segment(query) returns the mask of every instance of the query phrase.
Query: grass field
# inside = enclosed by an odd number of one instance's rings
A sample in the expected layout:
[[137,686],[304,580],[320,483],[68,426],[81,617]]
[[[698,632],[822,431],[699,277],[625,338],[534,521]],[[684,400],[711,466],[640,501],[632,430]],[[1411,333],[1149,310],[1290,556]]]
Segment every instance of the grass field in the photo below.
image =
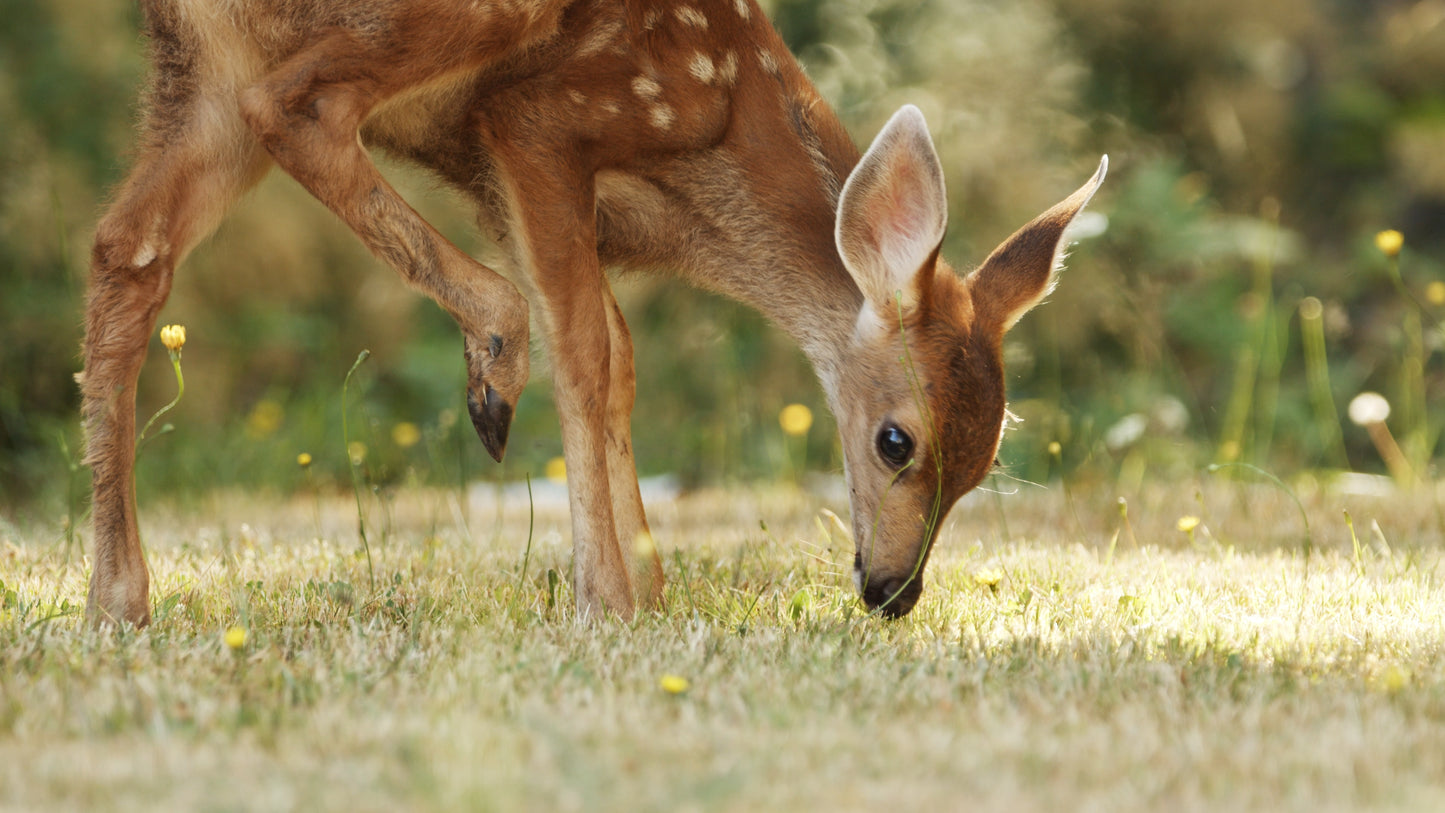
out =
[[360,550],[351,498],[265,502],[231,495],[145,513],[157,622],[146,631],[97,636],[79,628],[88,565],[49,528],[0,527],[0,807],[9,810],[605,810],[1004,809],[1009,810],[1440,809],[1445,803],[1445,600],[1440,491],[1367,497],[1299,485],[1309,536],[1293,499],[1276,487],[1208,479],[1150,486],[1129,498],[1126,522],[1112,491],[1008,484],[967,498],[947,521],[919,609],[899,623],[866,616],[850,592],[851,544],[819,512],[826,501],[785,488],[688,495],[650,509],[670,580],[666,614],[579,624],[571,609],[565,512],[553,496],[538,497],[529,547],[529,503],[415,490],[366,507],[371,564]]

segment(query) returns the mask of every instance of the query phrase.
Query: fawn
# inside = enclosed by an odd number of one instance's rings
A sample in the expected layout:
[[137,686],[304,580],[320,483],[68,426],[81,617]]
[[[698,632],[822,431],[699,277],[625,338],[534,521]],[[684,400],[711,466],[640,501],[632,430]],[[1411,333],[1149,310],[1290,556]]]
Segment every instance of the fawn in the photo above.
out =
[[[95,553],[87,610],[89,623],[149,623],[148,578],[133,496],[135,386],[146,348],[179,262],[275,163],[344,220],[369,249],[453,316],[463,332],[471,420],[491,456],[503,458],[513,409],[529,375],[529,299],[554,366],[573,529],[575,594],[580,615],[629,615],[660,603],[663,575],[657,554],[633,557],[633,541],[647,530],[629,438],[635,384],[631,340],[603,268],[665,271],[755,306],[797,340],[815,367],[841,431],[855,542],[854,578],[865,604],[893,617],[909,612],[921,592],[923,570],[943,515],[991,469],[1006,412],[1000,343],[1005,332],[1052,288],[1065,228],[1104,180],[1106,160],[1084,186],[1009,237],[974,272],[962,277],[938,256],[947,218],[942,170],[920,111],[903,107],[862,156],[753,0],[141,0],[153,63],[136,160],[96,230],[88,290],[82,388],[94,493]],[[475,200],[482,229],[497,243],[509,280],[463,253],[423,220],[377,172],[366,147],[411,159]]]

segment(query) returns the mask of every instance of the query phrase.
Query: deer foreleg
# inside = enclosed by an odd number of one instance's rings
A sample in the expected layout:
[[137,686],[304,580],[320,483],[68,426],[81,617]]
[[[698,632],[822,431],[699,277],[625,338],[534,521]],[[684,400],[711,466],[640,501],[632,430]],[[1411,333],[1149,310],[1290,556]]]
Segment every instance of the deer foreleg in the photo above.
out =
[[[528,303],[509,281],[464,254],[417,214],[383,178],[358,140],[358,126],[377,102],[429,76],[414,64],[393,65],[394,70],[378,73],[373,65],[394,63],[386,54],[371,53],[378,46],[341,31],[308,47],[241,95],[242,115],[276,162],[347,223],[371,251],[398,271],[409,284],[430,296],[449,312],[462,328],[469,376],[468,404],[476,430],[493,458],[502,459],[513,412],[529,374]],[[456,65],[440,64],[429,67],[439,73]]]
[[595,618],[607,611],[628,619],[635,612],[628,563],[618,537],[608,455],[612,389],[612,300],[597,256],[594,187],[590,175],[557,156],[571,151],[549,145],[514,142],[495,144],[495,151],[510,178],[512,218],[521,234],[521,261],[536,291],[539,317],[552,363],[555,399],[561,425],[573,530],[574,584],[579,614]]
[[[177,124],[173,141],[149,146],[117,193],[117,198],[96,229],[87,298],[84,372],[80,378],[87,435],[86,461],[92,468],[95,551],[86,612],[89,625],[125,622],[143,626],[149,622],[148,575],[139,535],[134,501],[135,387],[156,320],[170,290],[174,271],[188,250],[212,230],[232,201],[263,174],[269,162],[233,112],[222,116],[194,117],[214,125],[205,131],[191,123]],[[155,113],[187,122],[184,110]]]

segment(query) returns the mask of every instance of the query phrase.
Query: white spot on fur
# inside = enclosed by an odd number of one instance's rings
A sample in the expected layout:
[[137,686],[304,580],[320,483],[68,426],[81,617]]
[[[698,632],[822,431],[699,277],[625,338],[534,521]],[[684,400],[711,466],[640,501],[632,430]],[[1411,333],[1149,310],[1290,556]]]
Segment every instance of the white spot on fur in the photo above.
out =
[[654,29],[660,20],[662,15],[662,11],[655,7],[648,9],[644,16],[644,29],[650,31]]
[[695,78],[704,83],[711,83],[716,71],[714,64],[711,58],[701,53],[696,53],[692,58],[689,65],[689,71]]
[[157,258],[158,254],[157,248],[153,244],[148,240],[143,243],[130,262],[135,268],[143,268],[149,265]]
[[758,52],[759,61],[763,69],[770,74],[777,75],[779,71],[779,67],[773,54],[764,48],[760,48]]
[[658,83],[652,79],[644,76],[637,76],[632,81],[632,87],[635,94],[646,100],[653,100],[661,96],[662,88]]
[[676,118],[674,111],[667,104],[658,104],[650,107],[650,119],[652,124],[659,129],[665,130],[668,129]]
[[675,10],[675,14],[680,21],[695,28],[704,29],[708,29],[708,21],[705,15],[700,11],[690,6],[684,5]]
[[738,69],[738,62],[736,54],[729,50],[724,56],[721,66],[719,68],[719,74],[723,80],[730,85],[736,81]]
[[569,97],[572,102],[577,105],[585,105],[587,100],[585,95],[576,90],[569,90]]
[[608,114],[614,116],[620,113],[620,106],[615,101],[606,101],[601,104],[601,109]]
[[744,20],[748,20],[750,17],[750,11],[747,0],[735,0],[735,8],[740,17]]

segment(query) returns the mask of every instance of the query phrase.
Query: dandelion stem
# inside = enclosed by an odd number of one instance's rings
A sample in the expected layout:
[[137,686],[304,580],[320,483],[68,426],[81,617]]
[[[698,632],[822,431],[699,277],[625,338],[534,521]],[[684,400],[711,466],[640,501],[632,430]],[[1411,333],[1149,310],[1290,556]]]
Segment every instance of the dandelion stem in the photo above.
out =
[[1367,424],[1366,430],[1395,480],[1402,486],[1408,486],[1415,483],[1414,471],[1408,459],[1397,443],[1384,421]]
[[137,439],[136,448],[136,455],[138,456],[148,432],[158,419],[177,405],[184,392],[184,381],[180,361],[180,354],[178,350],[168,350],[177,382],[177,392],[175,396],[169,403],[162,407],[153,414],[144,426]]

